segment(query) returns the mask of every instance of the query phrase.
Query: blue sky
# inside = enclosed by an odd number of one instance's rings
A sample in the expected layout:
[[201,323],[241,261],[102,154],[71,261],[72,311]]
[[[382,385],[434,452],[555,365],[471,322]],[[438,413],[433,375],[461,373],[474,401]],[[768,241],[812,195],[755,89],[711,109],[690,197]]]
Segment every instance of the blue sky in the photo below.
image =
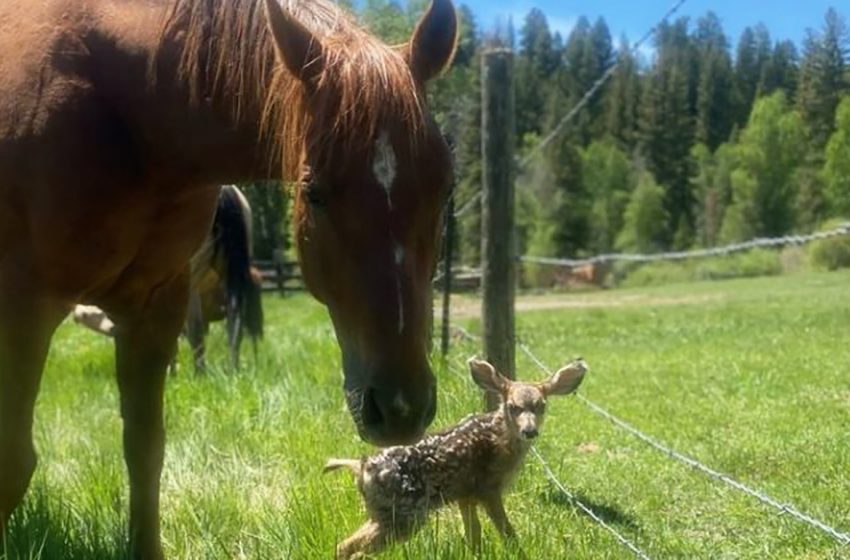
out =
[[[644,34],[673,4],[672,0],[458,0],[467,3],[476,14],[479,26],[486,28],[492,27],[499,17],[504,21],[508,16],[513,17],[515,25],[519,29],[526,13],[533,7],[538,7],[546,14],[552,28],[563,33],[569,32],[576,19],[583,14],[592,20],[601,15],[605,18],[615,39],[624,32],[632,42]],[[850,8],[846,0],[688,0],[679,13],[694,19],[712,9],[722,20],[724,29],[734,45],[744,27],[762,22],[767,26],[773,39],[791,39],[800,45],[807,27],[819,28],[828,7],[835,6],[845,18],[850,20]]]

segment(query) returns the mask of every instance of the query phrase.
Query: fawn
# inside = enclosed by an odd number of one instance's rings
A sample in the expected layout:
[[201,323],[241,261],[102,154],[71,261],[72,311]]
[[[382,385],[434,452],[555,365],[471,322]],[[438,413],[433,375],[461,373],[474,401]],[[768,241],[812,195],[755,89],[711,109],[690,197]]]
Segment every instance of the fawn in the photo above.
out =
[[497,372],[492,365],[484,361],[470,360],[468,364],[474,382],[485,390],[500,395],[500,406],[493,412],[469,416],[453,427],[425,438],[415,445],[390,447],[375,455],[358,460],[329,460],[324,472],[345,467],[354,472],[370,520],[337,547],[337,559],[344,560],[363,557],[367,553],[379,551],[393,542],[407,539],[424,524],[430,512],[455,501],[460,507],[467,540],[475,552],[480,549],[481,530],[476,508],[481,503],[502,537],[514,539],[515,533],[504,510],[502,495],[520,468],[533,440],[538,434],[543,422],[547,396],[570,394],[578,388],[588,368],[585,362],[580,359],[560,370],[544,383],[528,383],[511,381]]

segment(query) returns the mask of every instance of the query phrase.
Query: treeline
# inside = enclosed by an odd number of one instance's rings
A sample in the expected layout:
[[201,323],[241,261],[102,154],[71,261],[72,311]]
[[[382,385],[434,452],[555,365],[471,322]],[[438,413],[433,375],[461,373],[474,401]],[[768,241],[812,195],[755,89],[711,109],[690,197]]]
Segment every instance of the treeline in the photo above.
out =
[[[681,18],[662,25],[652,40],[652,55],[634,55],[628,37],[613,38],[604,19],[580,18],[566,38],[551,30],[544,13],[533,8],[517,30],[510,21],[495,33],[482,30],[469,7],[460,6],[462,33],[455,65],[432,89],[431,103],[441,127],[454,139],[458,173],[457,202],[460,207],[481,189],[480,118],[480,53],[492,36],[516,49],[517,153],[526,156],[613,64],[618,63],[611,79],[552,144],[538,153],[520,175],[517,192],[520,253],[542,256],[580,256],[615,251],[654,251],[710,246],[762,236],[812,231],[829,217],[850,217],[850,37],[844,15],[830,8],[818,30],[809,30],[802,45],[773,38],[762,24],[746,28],[733,47],[718,17],[710,12],[695,20]],[[357,15],[376,33],[392,43],[405,42],[428,0],[365,0]],[[459,220],[461,260],[476,265],[480,247],[480,210],[476,205]]]

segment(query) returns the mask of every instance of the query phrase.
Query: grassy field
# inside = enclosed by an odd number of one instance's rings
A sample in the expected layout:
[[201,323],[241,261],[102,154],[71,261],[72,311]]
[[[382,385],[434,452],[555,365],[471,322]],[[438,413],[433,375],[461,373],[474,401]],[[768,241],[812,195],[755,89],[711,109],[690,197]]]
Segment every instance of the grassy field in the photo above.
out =
[[[552,367],[581,354],[592,366],[581,393],[652,435],[730,475],[847,532],[850,521],[850,274],[843,272],[522,299],[518,333]],[[269,329],[258,360],[237,376],[215,368],[206,378],[192,376],[184,347],[180,375],[170,380],[167,395],[168,446],[163,486],[163,534],[169,558],[330,558],[335,543],[364,521],[359,499],[349,475],[319,475],[323,463],[330,456],[357,456],[371,450],[358,440],[343,405],[338,354],[324,310],[306,298],[268,298]],[[594,414],[574,398],[553,401],[538,447],[564,485],[653,558],[850,558],[850,548],[658,453]],[[40,398],[37,417],[37,442],[41,460],[28,499],[13,521],[8,541],[7,558],[108,559],[123,557],[127,498],[110,342],[65,323],[55,339]],[[631,554],[554,489],[532,457],[505,503],[529,558],[628,558]],[[435,363],[440,381],[437,427],[451,423],[480,406],[480,396],[466,379],[464,360],[479,350],[474,342],[458,342],[446,364]],[[455,510],[447,510],[411,542],[383,555],[386,559],[471,558],[463,543],[461,522]],[[485,558],[514,557],[485,522]],[[459,322],[476,332],[475,301],[459,300]],[[520,378],[535,378],[541,375],[525,357],[519,356]],[[209,346],[222,348],[224,335],[217,328]],[[224,363],[224,355],[213,353],[211,363]]]

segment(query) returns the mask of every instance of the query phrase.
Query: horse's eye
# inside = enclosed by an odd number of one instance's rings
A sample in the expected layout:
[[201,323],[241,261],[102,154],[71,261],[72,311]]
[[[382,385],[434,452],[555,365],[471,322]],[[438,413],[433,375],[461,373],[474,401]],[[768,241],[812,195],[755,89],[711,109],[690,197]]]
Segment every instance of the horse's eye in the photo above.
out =
[[326,206],[326,202],[324,194],[313,179],[310,179],[303,187],[305,195],[311,206],[320,207]]

